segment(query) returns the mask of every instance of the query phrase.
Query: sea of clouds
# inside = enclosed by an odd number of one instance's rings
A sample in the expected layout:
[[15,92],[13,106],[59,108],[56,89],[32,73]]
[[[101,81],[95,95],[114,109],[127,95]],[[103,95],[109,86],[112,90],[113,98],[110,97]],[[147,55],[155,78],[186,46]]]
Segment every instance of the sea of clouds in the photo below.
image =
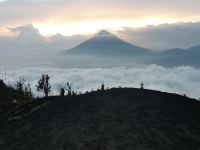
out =
[[50,83],[52,87],[51,95],[55,95],[58,94],[56,90],[59,84],[66,84],[67,82],[71,83],[74,90],[83,92],[88,91],[95,90],[100,87],[103,82],[106,87],[120,87],[118,86],[127,87],[134,87],[139,88],[142,81],[145,88],[150,89],[168,92],[172,93],[185,94],[190,97],[195,98],[200,98],[200,70],[193,67],[187,66],[182,66],[170,68],[166,68],[161,66],[153,65],[149,65],[151,66],[141,67],[127,68],[123,67],[117,68],[91,68],[87,69],[73,68],[66,69],[60,68],[51,68],[32,67],[20,69],[12,69],[6,70],[2,67],[0,67],[0,77],[7,83],[13,85],[21,76],[29,83],[30,83],[35,96],[40,96],[41,94],[36,91],[36,86],[37,82],[43,73],[48,74],[51,76]]

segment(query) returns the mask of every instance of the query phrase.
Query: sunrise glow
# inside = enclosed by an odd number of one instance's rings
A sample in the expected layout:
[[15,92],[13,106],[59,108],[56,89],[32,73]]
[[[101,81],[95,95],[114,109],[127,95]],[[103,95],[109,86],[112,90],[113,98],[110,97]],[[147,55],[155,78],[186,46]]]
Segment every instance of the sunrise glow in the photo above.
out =
[[129,27],[133,28],[140,27],[144,27],[150,25],[157,25],[165,23],[169,23],[168,24],[176,22],[175,20],[171,19],[163,19],[155,18],[151,17],[153,18],[149,18],[141,20],[100,20],[88,21],[84,21],[72,23],[64,23],[60,24],[52,23],[38,23],[34,24],[34,27],[39,29],[40,33],[43,35],[53,35],[59,33],[69,36],[79,34],[88,34],[96,32],[103,29],[106,29],[114,31],[120,30],[124,27]]

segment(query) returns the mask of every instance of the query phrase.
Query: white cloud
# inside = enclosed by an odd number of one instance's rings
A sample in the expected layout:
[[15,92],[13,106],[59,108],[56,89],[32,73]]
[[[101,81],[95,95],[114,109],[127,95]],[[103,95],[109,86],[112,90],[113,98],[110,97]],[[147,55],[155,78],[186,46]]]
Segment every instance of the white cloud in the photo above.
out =
[[[75,46],[78,43],[86,39],[85,38],[83,35],[66,36],[59,34],[48,37],[46,36],[42,36],[37,28],[30,24],[27,25],[21,26],[20,26],[13,28],[7,28],[12,32],[17,33],[17,37],[15,39],[19,42],[17,43],[22,44],[26,46],[26,48],[27,48],[34,45],[36,46],[40,46],[41,47],[45,45],[46,47],[51,48],[55,48],[57,45],[57,49],[67,49],[67,48]],[[9,38],[7,36],[7,40],[9,43]],[[0,38],[4,39],[4,37],[0,37]],[[12,36],[10,39],[13,39]],[[9,47],[9,44],[8,45]]]
[[[27,68],[15,70],[11,70],[7,71],[7,81],[13,82],[19,79],[19,77],[23,77],[29,82],[30,82],[35,93],[37,94],[35,86],[37,82],[41,75],[41,74],[46,73],[50,75],[51,79],[50,81],[54,89],[58,83],[64,83],[69,82],[73,84],[74,89],[78,90],[83,91],[99,88],[102,83],[105,83],[106,87],[113,87],[113,86],[117,87],[120,85],[130,87],[135,87],[140,88],[140,82],[144,82],[144,87],[150,89],[165,91],[173,93],[186,94],[191,97],[198,98],[200,97],[199,89],[200,85],[200,70],[192,67],[183,66],[171,68],[167,68],[155,65],[152,65],[147,67],[141,68],[116,68],[104,69],[100,68],[86,69],[70,69],[48,68]],[[1,68],[0,77],[3,78],[5,77],[5,72],[3,68]],[[53,89],[52,95],[56,93]]]
[[33,27],[30,23],[29,25],[20,26],[15,28],[7,28],[11,31],[15,33],[18,33],[17,39],[25,44],[30,44],[30,43],[34,44],[32,43],[38,44],[46,42],[45,36],[44,38],[41,34],[40,34],[38,29]]

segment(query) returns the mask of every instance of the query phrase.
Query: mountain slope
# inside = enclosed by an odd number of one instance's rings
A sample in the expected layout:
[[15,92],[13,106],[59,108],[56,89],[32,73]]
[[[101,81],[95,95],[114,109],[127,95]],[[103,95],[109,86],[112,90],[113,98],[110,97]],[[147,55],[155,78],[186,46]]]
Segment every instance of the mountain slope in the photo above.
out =
[[108,32],[108,31],[103,30],[90,39],[79,45],[67,51],[68,54],[89,55],[103,55],[116,56],[127,55],[125,56],[135,55],[146,54],[150,52],[150,50],[133,45],[126,42],[120,39],[114,35]]
[[16,110],[13,114],[20,116],[20,112],[26,112],[26,117],[19,118],[16,116],[14,121],[0,123],[0,149],[7,150],[14,150],[18,149],[23,150],[93,150],[109,150],[113,149],[118,150],[124,149],[137,150],[149,149],[154,150],[175,150],[179,149],[184,150],[196,150],[200,148],[200,102],[198,101],[174,94],[165,93],[148,90],[141,91],[140,89],[110,89],[112,90],[94,92],[74,97],[51,97],[39,101],[37,105],[37,101],[30,105],[36,105],[35,108],[46,103],[42,108],[32,113],[28,113],[25,111],[33,111],[26,108],[20,108],[24,110]]

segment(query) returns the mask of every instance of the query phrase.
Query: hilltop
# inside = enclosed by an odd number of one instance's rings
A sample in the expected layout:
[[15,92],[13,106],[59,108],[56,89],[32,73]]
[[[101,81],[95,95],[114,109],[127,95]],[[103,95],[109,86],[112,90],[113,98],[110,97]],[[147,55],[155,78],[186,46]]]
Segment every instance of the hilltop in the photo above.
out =
[[165,93],[157,91],[128,88],[113,88],[113,89],[88,93],[82,95],[69,97],[55,97],[43,98],[16,109],[6,116],[0,126],[0,149],[7,150],[14,150],[18,149],[23,150],[119,150],[123,149],[132,150],[175,150],[179,149],[184,150],[196,150],[200,148],[200,102],[180,95]]

